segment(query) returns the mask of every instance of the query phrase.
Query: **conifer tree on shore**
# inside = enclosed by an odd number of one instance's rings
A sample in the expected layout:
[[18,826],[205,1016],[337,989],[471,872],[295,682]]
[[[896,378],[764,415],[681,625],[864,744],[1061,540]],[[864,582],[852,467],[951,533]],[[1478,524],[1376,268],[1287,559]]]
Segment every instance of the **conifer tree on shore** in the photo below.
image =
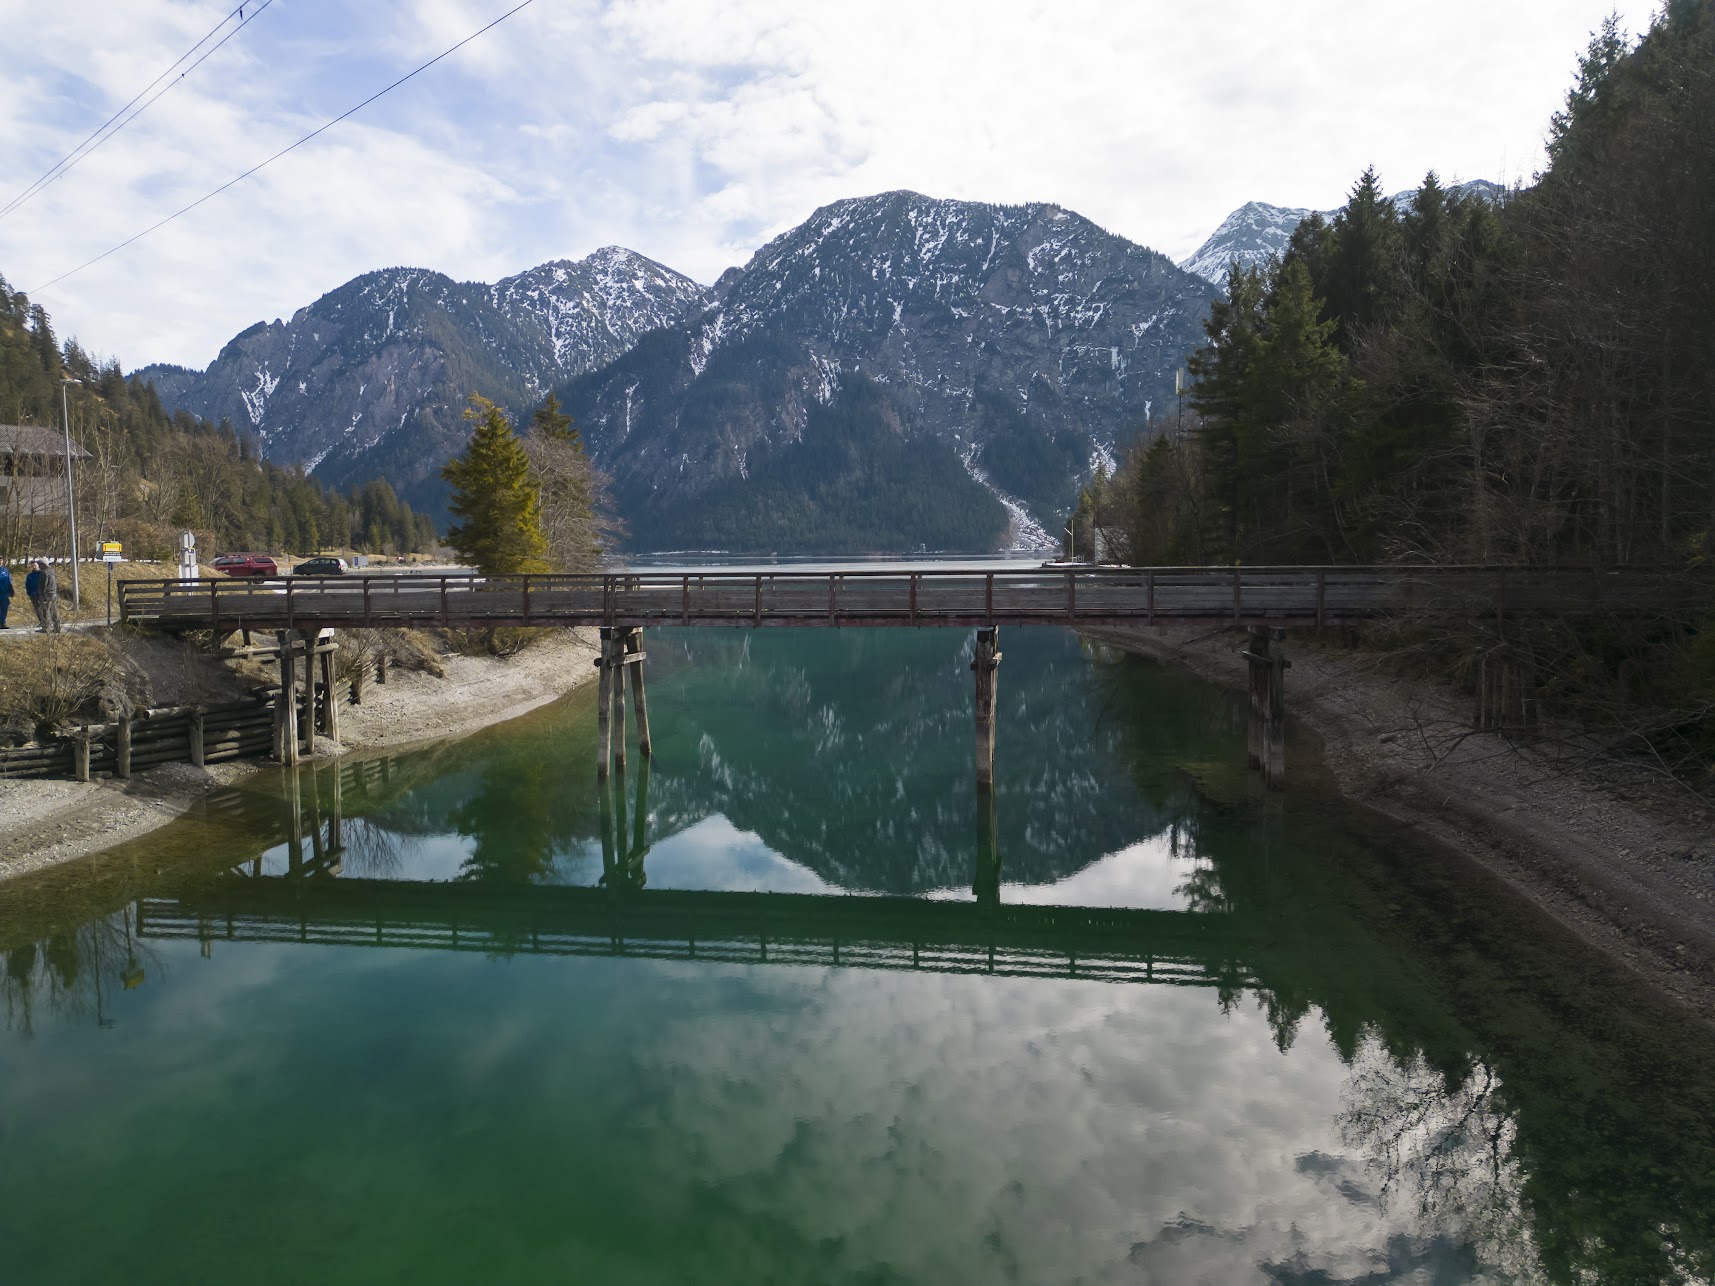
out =
[[447,533],[448,543],[462,560],[485,574],[517,574],[548,571],[547,542],[542,526],[540,495],[530,476],[530,459],[502,409],[487,399],[475,394],[464,416],[476,425],[464,452],[443,467],[442,476],[453,488],[449,508],[458,521]]

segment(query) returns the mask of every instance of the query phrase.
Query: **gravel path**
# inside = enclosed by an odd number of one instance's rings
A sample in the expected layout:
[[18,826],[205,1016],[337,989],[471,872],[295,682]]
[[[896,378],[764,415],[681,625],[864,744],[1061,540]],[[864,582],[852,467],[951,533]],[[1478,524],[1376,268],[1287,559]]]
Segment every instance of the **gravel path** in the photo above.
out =
[[[1321,741],[1321,757],[1344,794],[1427,833],[1493,871],[1573,931],[1715,1023],[1715,815],[1677,787],[1607,761],[1572,770],[1548,752],[1515,745],[1499,735],[1471,733],[1471,699],[1427,681],[1397,676],[1374,654],[1314,647],[1288,636],[1287,708],[1295,723]],[[1172,629],[1090,633],[1094,639],[1186,665],[1205,677],[1236,687],[1244,684],[1243,633]],[[1288,755],[1288,789],[1297,756],[1309,749],[1301,736]]]

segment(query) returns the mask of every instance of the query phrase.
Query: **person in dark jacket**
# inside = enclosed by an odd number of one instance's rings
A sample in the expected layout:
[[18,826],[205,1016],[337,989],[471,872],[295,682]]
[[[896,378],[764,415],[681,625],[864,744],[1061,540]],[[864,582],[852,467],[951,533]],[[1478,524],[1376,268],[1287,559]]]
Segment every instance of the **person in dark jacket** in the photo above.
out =
[[39,632],[60,632],[57,605],[57,578],[46,561],[38,559],[26,579],[25,587],[39,622]]
[[0,563],[0,630],[8,629],[7,622],[11,601],[14,594],[14,584],[9,569]]

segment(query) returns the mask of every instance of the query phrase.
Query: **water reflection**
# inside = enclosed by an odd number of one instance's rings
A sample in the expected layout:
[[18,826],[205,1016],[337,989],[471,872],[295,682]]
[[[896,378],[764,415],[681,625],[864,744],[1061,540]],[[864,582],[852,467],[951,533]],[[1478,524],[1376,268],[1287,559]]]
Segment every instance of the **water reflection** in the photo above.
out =
[[[221,792],[172,839],[107,855],[83,877],[0,900],[0,990],[9,1031],[39,1043],[51,1020],[97,1031],[134,968],[150,997],[279,958],[296,978],[268,1012],[289,1012],[322,959],[341,1002],[385,975],[410,981],[388,1012],[423,1014],[483,1051],[542,1040],[542,1016],[580,1005],[579,1045],[543,1060],[560,1077],[575,1060],[615,1058],[614,1086],[585,1089],[651,1163],[631,1179],[664,1201],[719,1203],[720,1219],[679,1208],[689,1227],[743,1224],[752,1236],[804,1237],[791,1253],[771,1241],[776,1280],[861,1278],[837,1251],[905,1218],[892,1191],[916,1193],[926,1225],[916,1249],[889,1242],[894,1279],[1242,1281],[1690,1281],[1709,1276],[1715,1235],[1713,1042],[1519,905],[1378,820],[1351,816],[1310,792],[1256,801],[1243,771],[1242,729],[1224,697],[1132,660],[1085,657],[1057,637],[1008,640],[996,792],[984,807],[970,788],[967,671],[936,636],[825,644],[729,637],[684,642],[690,652],[652,676],[656,755],[597,790],[585,754],[592,711],[579,697],[523,726],[466,743],[283,776],[278,789]],[[546,1131],[565,1089],[531,1095],[530,1071],[515,1068],[505,1087]],[[972,1271],[927,1249],[994,1222]],[[741,1260],[718,1240],[701,1251],[729,1268]],[[871,1209],[871,1223],[840,1224],[832,1209]],[[595,994],[633,1018],[594,1017]],[[841,1196],[808,1210],[818,1184]],[[338,1027],[332,1006],[304,1020]],[[371,1049],[389,1086],[398,1071]]]

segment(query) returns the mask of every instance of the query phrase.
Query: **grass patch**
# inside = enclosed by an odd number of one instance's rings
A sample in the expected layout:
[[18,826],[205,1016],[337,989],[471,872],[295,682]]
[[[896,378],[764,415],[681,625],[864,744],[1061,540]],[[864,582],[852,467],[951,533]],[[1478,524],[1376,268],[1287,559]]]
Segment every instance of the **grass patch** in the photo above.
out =
[[67,722],[100,717],[100,697],[119,672],[115,659],[103,641],[65,632],[5,641],[0,647],[0,728],[9,739],[20,741],[46,736]]

